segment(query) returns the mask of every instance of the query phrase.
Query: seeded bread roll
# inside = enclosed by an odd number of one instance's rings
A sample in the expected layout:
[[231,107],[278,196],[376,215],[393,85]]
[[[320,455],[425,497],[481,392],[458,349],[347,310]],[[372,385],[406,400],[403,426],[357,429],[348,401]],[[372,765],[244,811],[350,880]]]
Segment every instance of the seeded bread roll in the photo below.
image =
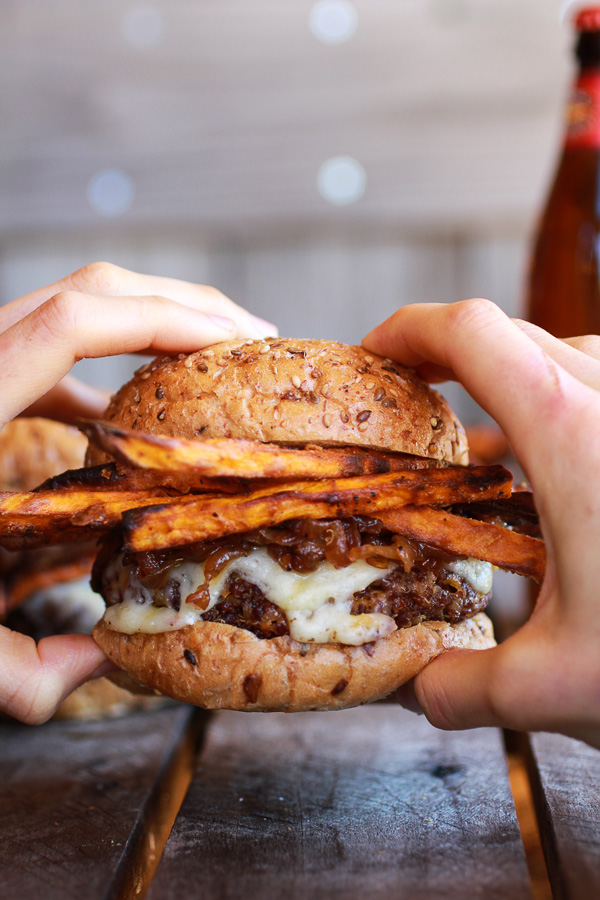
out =
[[0,491],[25,491],[33,489],[47,479],[68,469],[80,467],[83,463],[86,447],[86,439],[77,429],[54,421],[36,417],[15,419],[6,424],[0,433]]
[[205,622],[164,634],[123,634],[112,630],[102,621],[94,628],[93,637],[105,653],[139,682],[183,702],[209,709],[231,709],[245,711],[297,711],[342,709],[383,698],[412,678],[443,651],[451,649],[486,649],[495,645],[491,622],[484,613],[455,625],[439,622],[427,622],[408,628],[400,629],[384,639],[360,646],[346,646],[338,644],[302,644],[286,636],[262,641],[249,632],[226,624]]
[[[268,339],[263,341],[230,341],[187,355],[157,359],[141,369],[113,398],[104,418],[121,426],[157,434],[207,438],[242,438],[281,444],[317,443],[328,446],[350,445],[408,453],[458,463],[468,462],[465,432],[443,398],[407,368],[354,346],[321,340]],[[88,465],[103,462],[108,458],[93,448],[88,451]]]

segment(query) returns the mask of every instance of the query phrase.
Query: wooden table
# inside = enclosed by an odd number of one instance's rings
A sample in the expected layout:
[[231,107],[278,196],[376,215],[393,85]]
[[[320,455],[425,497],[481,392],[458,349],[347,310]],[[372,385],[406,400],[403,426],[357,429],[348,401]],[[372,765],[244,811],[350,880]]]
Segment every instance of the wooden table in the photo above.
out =
[[[170,900],[229,898],[300,900],[306,898],[411,898],[510,898],[550,897],[545,873],[532,884],[510,785],[504,736],[492,728],[457,734],[436,731],[423,719],[392,705],[379,705],[342,712],[292,715],[228,713],[208,714],[177,705],[116,720],[90,723],[51,723],[35,729],[9,722],[0,724],[1,831],[0,896],[3,900],[113,900],[124,897]],[[600,754],[580,743],[553,735],[535,735],[525,746],[540,819],[548,875],[556,898],[600,898]]]

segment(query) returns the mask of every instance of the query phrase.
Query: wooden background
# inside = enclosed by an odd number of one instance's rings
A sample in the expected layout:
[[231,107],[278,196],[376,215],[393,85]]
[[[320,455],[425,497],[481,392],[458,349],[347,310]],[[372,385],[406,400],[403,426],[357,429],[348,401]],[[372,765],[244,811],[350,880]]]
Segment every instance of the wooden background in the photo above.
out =
[[[276,321],[284,334],[358,340],[376,322],[406,302],[488,296],[513,313],[520,307],[528,237],[556,155],[563,103],[571,73],[569,20],[575,5],[553,0],[353,0],[356,32],[344,43],[326,44],[311,31],[312,0],[154,0],[145,4],[118,0],[4,0],[0,6],[0,302],[6,301],[101,257],[134,269],[212,283],[260,315]],[[338,155],[358,159],[367,177],[363,195],[355,203],[332,205],[317,190],[320,165]],[[89,202],[90,185],[99,172],[118,169],[131,193],[120,214],[105,215]],[[80,376],[114,387],[130,374],[130,359],[79,363]],[[480,414],[454,388],[450,396],[467,422]]]

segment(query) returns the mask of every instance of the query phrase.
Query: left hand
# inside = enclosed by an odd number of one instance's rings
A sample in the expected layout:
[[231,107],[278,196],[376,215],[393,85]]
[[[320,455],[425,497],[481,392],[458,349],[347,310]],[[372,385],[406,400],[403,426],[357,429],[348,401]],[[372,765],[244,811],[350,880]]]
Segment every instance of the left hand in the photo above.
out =
[[0,357],[2,364],[0,403],[0,426],[24,411],[70,422],[79,417],[98,417],[106,407],[107,394],[95,390],[67,375],[74,363],[85,357],[95,358],[125,353],[165,354],[194,351],[215,342],[236,338],[260,338],[278,333],[276,327],[254,316],[214,288],[156,276],[141,275],[107,263],[93,263],[52,284],[37,290],[0,308]]
[[[141,352],[164,354],[195,351],[209,344],[235,338],[259,338],[277,334],[275,326],[258,319],[213,288],[170,279],[137,274],[106,263],[95,263],[0,308],[0,356],[1,360],[0,427],[20,413],[43,415],[69,422],[78,417],[100,417],[106,406],[106,396],[67,376],[74,363],[82,358]],[[32,639],[0,626],[0,709],[25,722],[37,725],[50,717],[65,696],[82,683],[114,669],[89,635],[48,636],[36,645]]]

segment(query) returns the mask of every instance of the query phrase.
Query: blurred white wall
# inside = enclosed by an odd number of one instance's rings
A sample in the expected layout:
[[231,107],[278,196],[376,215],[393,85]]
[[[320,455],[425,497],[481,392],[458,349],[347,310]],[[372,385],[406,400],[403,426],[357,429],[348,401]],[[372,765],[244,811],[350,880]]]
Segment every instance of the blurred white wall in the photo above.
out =
[[[129,268],[213,284],[260,315],[277,322],[283,334],[357,340],[378,321],[407,302],[488,296],[512,314],[519,310],[529,234],[557,153],[563,103],[571,73],[569,21],[574,5],[551,0],[161,0],[139,3],[120,0],[5,0],[0,6],[0,282],[0,302],[6,302],[96,259],[108,259]],[[132,371],[131,359],[80,362],[78,375],[115,388]],[[478,418],[477,409],[453,388],[448,392],[465,420]]]

